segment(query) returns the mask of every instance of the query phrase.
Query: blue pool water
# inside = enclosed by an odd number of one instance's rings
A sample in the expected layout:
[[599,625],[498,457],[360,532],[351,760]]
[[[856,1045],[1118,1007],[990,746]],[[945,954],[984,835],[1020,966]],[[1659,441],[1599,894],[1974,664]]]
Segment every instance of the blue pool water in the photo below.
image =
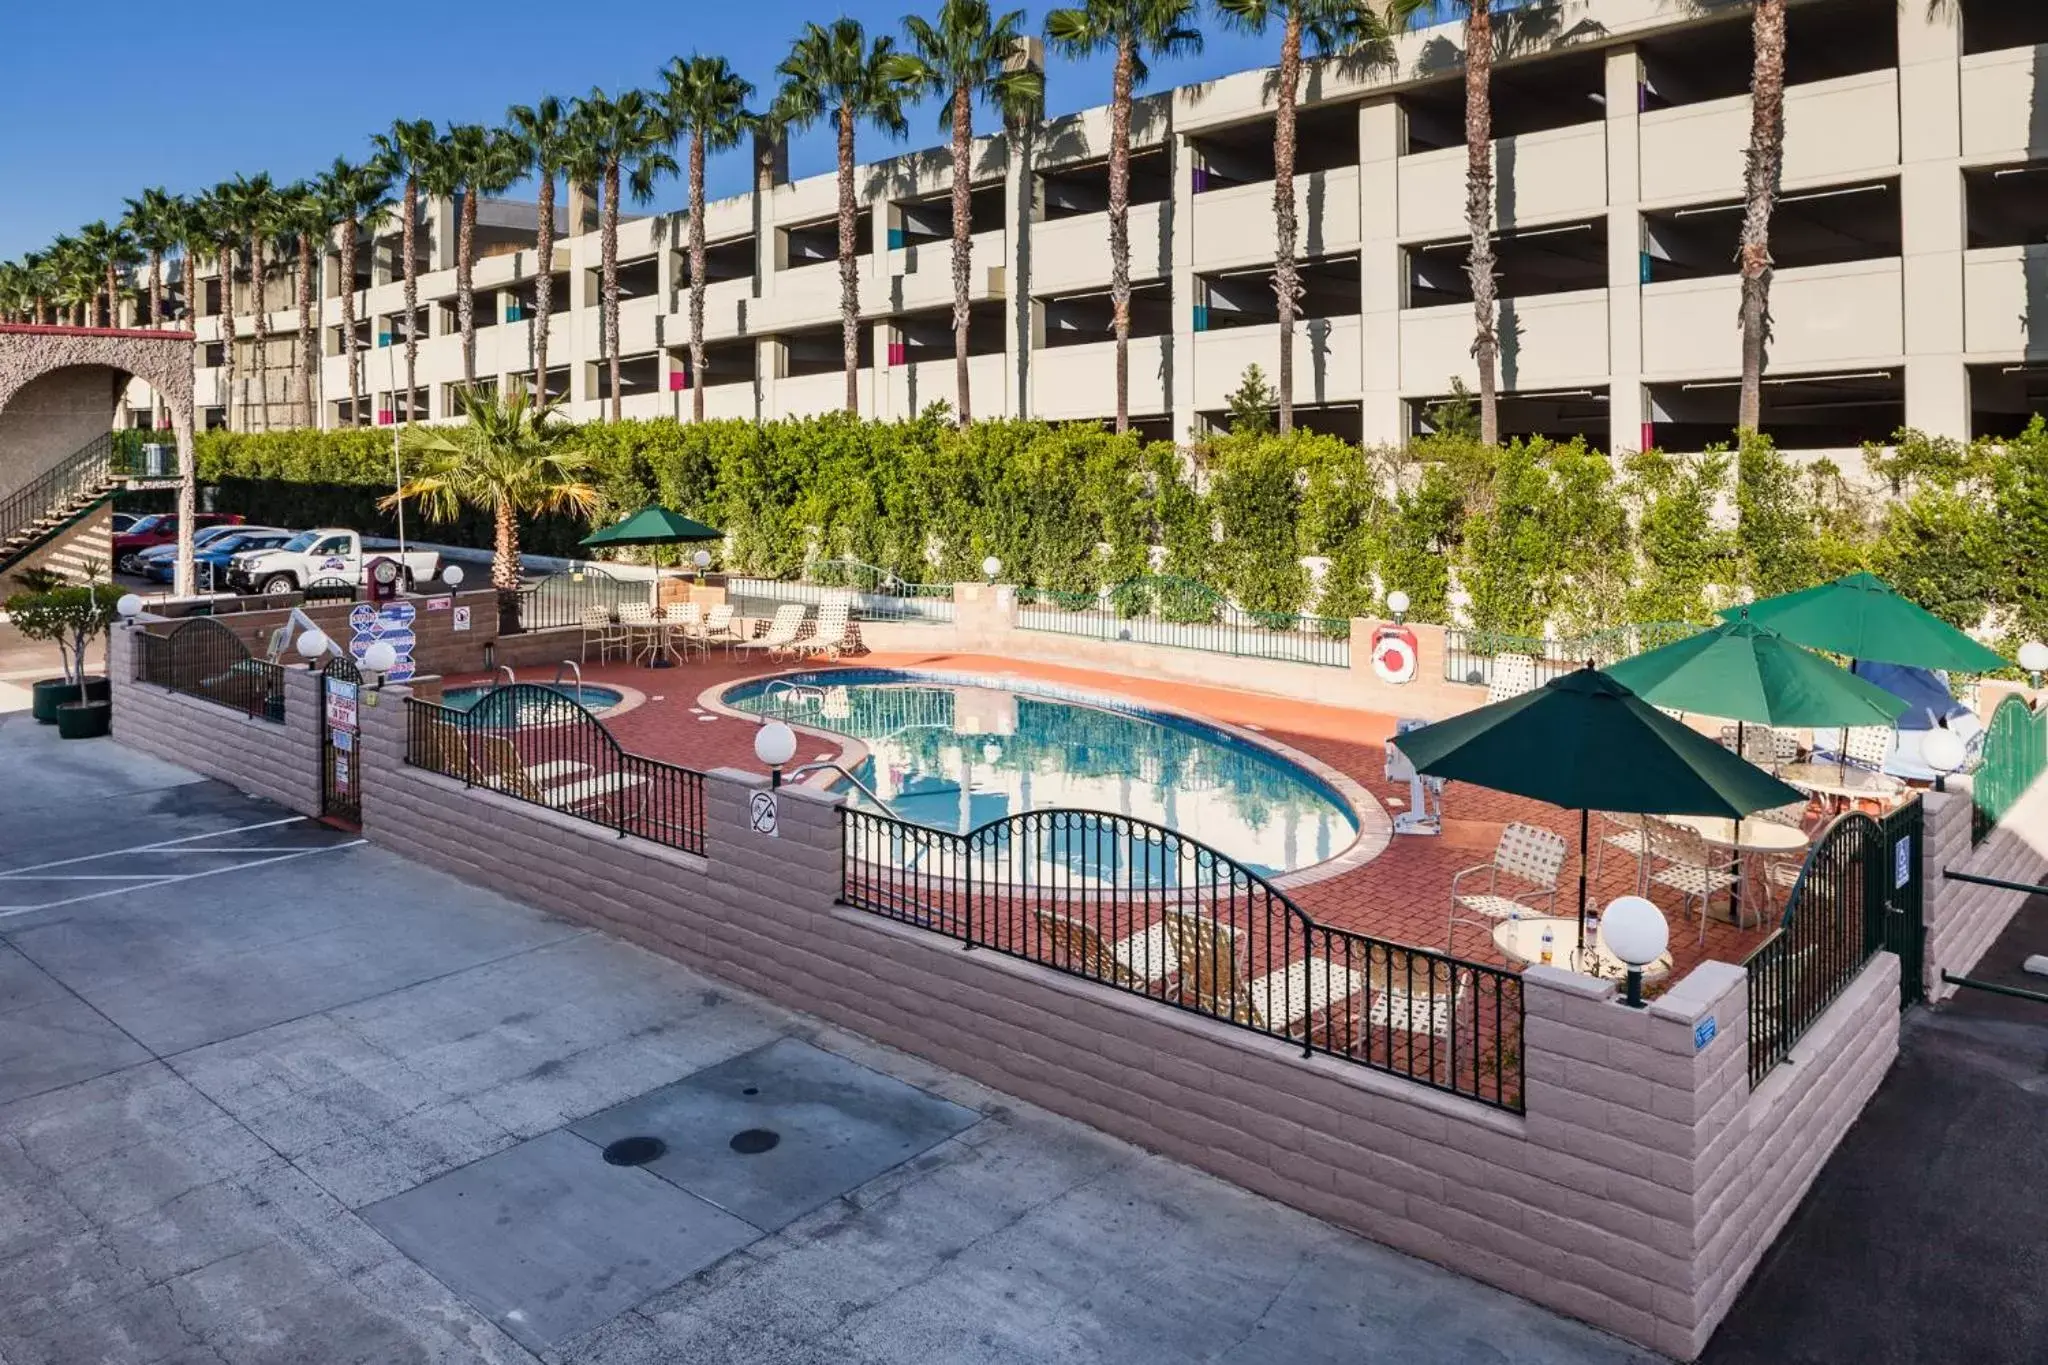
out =
[[1115,812],[1176,830],[1264,874],[1280,874],[1326,860],[1352,843],[1358,827],[1346,803],[1324,779],[1270,750],[1204,723],[1131,706],[1076,699],[1051,688],[877,669],[838,669],[742,683],[721,694],[727,706],[860,739],[871,752],[856,774],[903,818],[930,827],[961,833],[1027,810],[1059,808]]
[[[545,689],[581,703],[584,708],[594,714],[600,714],[618,705],[624,698],[624,694],[616,689],[595,685],[560,684],[544,685]],[[447,708],[466,713],[476,712],[480,718],[490,712],[477,710],[494,689],[487,684],[450,688],[443,694],[442,703]],[[518,723],[538,723],[545,719],[544,705],[530,700],[523,704]],[[491,720],[498,721],[504,718],[493,714]]]

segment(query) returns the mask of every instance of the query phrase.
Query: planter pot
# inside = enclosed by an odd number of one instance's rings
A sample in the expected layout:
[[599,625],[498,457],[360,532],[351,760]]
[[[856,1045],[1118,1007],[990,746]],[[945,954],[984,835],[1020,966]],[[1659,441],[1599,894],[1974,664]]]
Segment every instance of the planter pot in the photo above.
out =
[[32,685],[32,715],[37,722],[44,724],[55,724],[57,717],[57,708],[62,702],[79,700],[77,687],[62,677],[37,680]]
[[60,736],[65,739],[84,739],[102,737],[110,732],[111,703],[105,701],[65,702],[56,709],[56,722]]
[[90,702],[111,702],[111,684],[109,679],[103,676],[87,676],[84,685],[85,692],[84,699]]

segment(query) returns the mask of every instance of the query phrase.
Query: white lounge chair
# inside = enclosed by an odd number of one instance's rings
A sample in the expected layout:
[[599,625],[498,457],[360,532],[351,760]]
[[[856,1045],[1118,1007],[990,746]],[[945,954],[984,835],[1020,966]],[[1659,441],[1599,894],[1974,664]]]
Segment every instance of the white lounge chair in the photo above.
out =
[[786,604],[779,607],[764,633],[756,637],[738,642],[737,649],[765,651],[770,658],[786,654],[793,657],[797,652],[799,638],[804,628],[808,607],[802,604]]
[[1528,654],[1500,654],[1494,658],[1488,693],[1488,704],[1514,697],[1533,690],[1537,684],[1535,659]]
[[707,649],[712,643],[723,644],[729,654],[733,645],[741,642],[744,638],[736,628],[734,622],[734,607],[729,603],[721,603],[711,607],[703,622],[701,638]]
[[813,634],[798,641],[793,649],[796,653],[837,659],[841,653],[852,649],[855,641],[849,605],[843,601],[830,601],[820,607]]
[[599,649],[601,662],[608,661],[613,650],[625,650],[627,646],[627,633],[624,627],[615,622],[610,607],[593,604],[584,608],[581,614],[582,637],[580,662],[587,662],[588,651],[594,639]]

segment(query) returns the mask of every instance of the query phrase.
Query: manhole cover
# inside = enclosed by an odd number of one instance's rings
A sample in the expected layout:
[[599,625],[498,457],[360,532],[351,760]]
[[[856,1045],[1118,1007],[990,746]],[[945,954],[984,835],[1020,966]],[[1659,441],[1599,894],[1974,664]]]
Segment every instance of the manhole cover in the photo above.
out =
[[780,1135],[772,1130],[760,1129],[747,1129],[734,1135],[729,1144],[732,1150],[742,1155],[754,1155],[764,1153],[779,1145]]
[[665,1143],[657,1138],[649,1136],[633,1136],[614,1141],[603,1149],[603,1161],[614,1166],[643,1166],[663,1156],[667,1149]]

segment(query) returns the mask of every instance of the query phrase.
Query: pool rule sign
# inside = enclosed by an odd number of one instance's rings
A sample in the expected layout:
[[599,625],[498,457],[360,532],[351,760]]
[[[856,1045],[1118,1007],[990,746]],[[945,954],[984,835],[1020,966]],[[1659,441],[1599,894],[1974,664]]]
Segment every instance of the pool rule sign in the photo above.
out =
[[397,662],[385,676],[386,681],[402,683],[410,681],[415,673],[414,657],[416,607],[411,601],[395,601],[378,606],[367,603],[356,604],[348,618],[351,630],[350,653],[359,666],[370,645],[379,641],[392,645]]
[[321,818],[331,823],[352,827],[360,824],[361,798],[358,745],[361,678],[359,671],[349,659],[338,657],[329,659],[322,672]]

